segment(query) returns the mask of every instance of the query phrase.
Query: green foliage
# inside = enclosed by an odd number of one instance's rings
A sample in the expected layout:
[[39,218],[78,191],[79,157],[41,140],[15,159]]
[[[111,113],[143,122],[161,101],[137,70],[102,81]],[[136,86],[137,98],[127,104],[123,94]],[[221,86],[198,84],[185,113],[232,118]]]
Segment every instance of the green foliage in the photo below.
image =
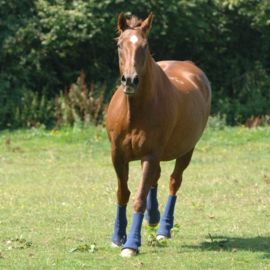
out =
[[41,123],[49,123],[53,121],[54,115],[54,104],[53,100],[49,102],[43,94],[41,98],[39,98],[37,93],[24,89],[23,90],[22,95],[21,106],[16,108],[16,112],[14,116],[14,120],[12,124],[10,123],[11,127],[13,123],[15,127],[21,126],[28,127],[39,125]]
[[[165,247],[168,243],[167,239],[166,238],[162,238],[158,239],[157,240],[156,233],[159,227],[159,225],[155,227],[148,226],[147,229],[146,227],[148,234],[148,241],[147,241],[149,246],[156,246]],[[173,228],[171,229],[171,233],[173,237],[180,231],[180,225],[178,224],[174,224]]]
[[88,252],[92,253],[98,250],[97,249],[97,248],[95,243],[93,243],[89,244],[79,245],[78,247],[70,249],[69,252],[81,251],[82,252]]
[[[244,123],[247,118],[253,115],[270,115],[270,95],[267,87],[270,80],[270,61],[269,57],[270,37],[270,9],[269,0],[190,0],[152,1],[134,0],[123,6],[124,0],[91,1],[81,0],[30,1],[24,0],[0,1],[0,37],[2,45],[0,47],[0,126],[5,127],[9,124],[25,126],[25,120],[17,121],[15,115],[22,107],[22,102],[26,89],[35,93],[39,99],[53,100],[60,90],[69,89],[71,84],[76,81],[81,69],[85,70],[88,86],[92,82],[102,85],[106,82],[107,87],[103,98],[107,103],[114,91],[118,72],[118,63],[114,40],[118,14],[123,11],[128,15],[134,14],[141,18],[145,18],[151,10],[154,14],[154,21],[149,37],[151,51],[155,60],[173,59],[178,60],[191,60],[204,70],[212,84],[213,94],[212,114],[226,115],[226,121],[230,124]],[[46,124],[52,117],[41,119]],[[104,88],[99,87],[99,92]]]

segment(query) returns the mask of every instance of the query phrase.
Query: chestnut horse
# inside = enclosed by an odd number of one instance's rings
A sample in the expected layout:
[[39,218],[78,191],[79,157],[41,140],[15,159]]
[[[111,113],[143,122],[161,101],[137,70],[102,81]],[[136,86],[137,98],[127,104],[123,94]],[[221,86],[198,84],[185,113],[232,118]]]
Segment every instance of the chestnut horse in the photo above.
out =
[[[155,62],[151,56],[148,45],[147,35],[152,23],[152,12],[146,20],[142,21],[133,16],[128,21],[122,12],[118,19],[118,27],[120,35],[117,41],[121,79],[121,84],[113,96],[108,109],[107,120],[107,131],[111,146],[111,158],[117,176],[118,184],[117,199],[118,203],[113,235],[111,239],[113,246],[123,246],[121,256],[129,257],[138,253],[138,249],[141,244],[141,228],[144,215],[150,226],[155,226],[161,221],[157,234],[157,239],[170,237],[170,231],[173,226],[173,215],[177,192],[181,185],[183,172],[190,162],[194,148],[205,128],[210,110],[211,92],[209,81],[203,72],[193,63],[189,61],[169,61]],[[140,160],[142,165],[142,176],[135,196],[133,200],[133,219],[131,229],[128,238],[126,232],[127,221],[126,214],[126,208],[130,195],[128,184],[129,161]],[[161,172],[160,161],[167,161],[176,159],[174,171],[170,177],[169,188],[169,193],[165,210],[160,221],[160,214],[158,209],[157,192],[158,180]]]

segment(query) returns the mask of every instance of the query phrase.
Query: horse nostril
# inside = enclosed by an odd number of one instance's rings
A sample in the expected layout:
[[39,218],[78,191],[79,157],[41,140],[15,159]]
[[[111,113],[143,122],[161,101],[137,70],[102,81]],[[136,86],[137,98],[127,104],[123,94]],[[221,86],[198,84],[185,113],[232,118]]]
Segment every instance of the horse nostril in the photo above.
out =
[[122,75],[121,81],[124,82],[126,82],[126,78],[125,75],[126,74]]
[[139,83],[139,79],[138,75],[135,75],[134,79],[133,80],[133,84],[137,86]]

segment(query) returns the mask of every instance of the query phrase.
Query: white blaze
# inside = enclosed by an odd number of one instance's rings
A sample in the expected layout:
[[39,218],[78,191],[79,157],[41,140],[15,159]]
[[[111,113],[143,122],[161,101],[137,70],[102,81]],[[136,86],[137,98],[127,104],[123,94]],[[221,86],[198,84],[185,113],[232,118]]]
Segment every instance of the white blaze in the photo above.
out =
[[136,35],[133,35],[130,39],[130,40],[134,45],[138,40],[138,39]]

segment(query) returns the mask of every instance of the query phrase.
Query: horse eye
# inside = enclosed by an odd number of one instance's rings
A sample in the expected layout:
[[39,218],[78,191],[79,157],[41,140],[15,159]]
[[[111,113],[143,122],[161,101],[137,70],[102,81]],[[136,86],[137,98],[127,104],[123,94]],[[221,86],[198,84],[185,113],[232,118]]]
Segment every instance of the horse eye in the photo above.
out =
[[145,51],[148,47],[148,43],[144,45],[144,46]]
[[117,44],[117,48],[122,49],[122,48],[121,44]]

